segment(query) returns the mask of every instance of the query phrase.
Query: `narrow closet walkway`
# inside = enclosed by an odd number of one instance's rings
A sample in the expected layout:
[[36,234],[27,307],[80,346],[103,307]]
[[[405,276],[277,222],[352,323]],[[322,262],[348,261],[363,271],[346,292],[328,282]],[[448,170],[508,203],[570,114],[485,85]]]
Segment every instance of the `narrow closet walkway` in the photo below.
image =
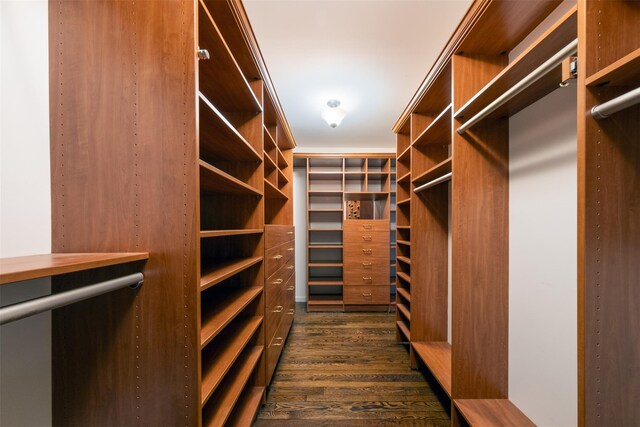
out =
[[402,426],[450,426],[450,416],[421,373],[409,369],[407,350],[395,341],[395,313],[307,313],[303,305],[298,304],[296,317],[268,394],[268,399],[259,414],[255,426],[381,426],[385,425]]

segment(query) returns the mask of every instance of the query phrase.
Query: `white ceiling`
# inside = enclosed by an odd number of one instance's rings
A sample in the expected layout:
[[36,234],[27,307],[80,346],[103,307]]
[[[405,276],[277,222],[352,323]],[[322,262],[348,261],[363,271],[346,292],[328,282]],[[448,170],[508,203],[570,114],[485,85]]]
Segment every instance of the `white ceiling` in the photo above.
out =
[[[244,0],[244,4],[277,92],[300,151],[347,151],[355,149],[376,151],[395,148],[395,140],[391,128],[423,79],[471,3],[466,0]],[[332,129],[319,117],[328,100],[334,98],[339,99],[348,114],[338,128]]]

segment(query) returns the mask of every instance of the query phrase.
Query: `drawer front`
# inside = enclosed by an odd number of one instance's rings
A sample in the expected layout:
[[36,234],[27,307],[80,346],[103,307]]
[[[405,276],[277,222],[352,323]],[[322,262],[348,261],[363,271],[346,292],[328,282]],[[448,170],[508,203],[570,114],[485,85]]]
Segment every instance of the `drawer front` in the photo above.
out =
[[278,332],[271,341],[267,348],[267,358],[266,362],[267,366],[267,384],[269,384],[274,372],[279,358],[281,353],[284,346],[284,337],[281,337]]
[[267,307],[274,304],[281,296],[284,291],[288,286],[288,283],[295,273],[295,270],[292,265],[284,265],[275,273],[266,279],[265,290]]
[[265,273],[266,277],[270,277],[284,265],[293,265],[294,254],[295,250],[295,244],[292,240],[291,242],[287,242],[265,251]]
[[363,276],[372,275],[385,277],[389,277],[390,273],[390,261],[388,257],[382,258],[375,258],[364,256],[359,258],[355,257],[353,258],[345,259],[344,266],[345,274],[351,272],[357,275]]
[[294,240],[294,227],[287,225],[265,225],[265,248],[269,249],[290,241]]
[[375,304],[390,304],[390,289],[388,285],[386,286],[356,286],[344,287],[343,291],[344,305]]
[[344,220],[344,231],[351,231],[362,232],[366,231],[368,232],[375,231],[382,231],[389,232],[390,228],[390,224],[389,220]]
[[279,304],[275,304],[277,305],[270,307],[266,307],[265,320],[266,325],[265,328],[266,338],[267,342],[270,342],[277,332],[279,326],[284,316],[285,311],[285,307]]
[[390,286],[390,277],[389,273],[371,273],[361,274],[351,271],[352,272],[346,271],[343,278],[344,284],[343,289],[352,286],[364,285],[369,286],[386,286],[388,289]]
[[347,243],[344,245],[343,254],[345,262],[347,261],[365,259],[377,259],[386,258],[388,262],[390,259],[390,249],[388,244],[376,242],[367,242],[363,243]]
[[274,372],[279,358],[283,349],[292,323],[293,315],[283,316],[274,336],[270,339],[268,339],[269,345],[267,348],[267,384],[270,383],[273,373]]
[[342,234],[344,235],[344,241],[345,249],[350,246],[369,245],[377,245],[386,246],[389,250],[390,240],[390,232],[376,231],[371,232],[365,231],[346,231]]

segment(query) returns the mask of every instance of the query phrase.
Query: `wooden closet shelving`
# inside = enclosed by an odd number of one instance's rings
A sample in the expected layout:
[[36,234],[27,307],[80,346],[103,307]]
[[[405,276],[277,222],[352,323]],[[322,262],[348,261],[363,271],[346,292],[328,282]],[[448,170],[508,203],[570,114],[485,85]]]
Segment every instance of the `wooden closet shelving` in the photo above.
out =
[[[573,7],[522,53],[501,71],[496,76],[455,112],[455,117],[461,120],[470,118],[488,105],[502,94],[512,87],[559,50],[577,38],[577,7]],[[561,66],[557,66],[554,70],[546,74],[535,83],[505,104],[494,111],[488,118],[511,116],[542,98],[557,88],[561,77]]]
[[[395,272],[390,271],[395,267],[395,253],[389,251],[392,232],[395,228],[395,209],[391,208],[395,201],[395,161],[387,155],[354,154],[350,155],[328,154],[296,154],[296,167],[305,167],[307,179],[307,216],[308,222],[307,311],[338,311],[368,308],[373,309],[388,309],[390,303],[377,287],[367,289],[372,286],[387,286],[386,282],[392,283]],[[355,201],[365,205],[375,206],[376,214],[371,213],[373,219],[391,220],[384,226],[390,236],[385,236],[384,252],[390,261],[388,273],[376,272],[377,276],[361,274],[362,286],[368,288],[348,287],[354,285],[355,275],[348,276],[352,267],[349,257],[361,253],[362,256],[373,255],[373,247],[363,252],[352,248],[346,240],[353,231],[346,223],[346,205],[347,201]],[[380,274],[387,276],[392,280],[383,279]]]
[[[508,147],[509,131],[507,118],[539,100],[557,88],[561,80],[561,66],[557,66],[475,124],[463,136],[454,131],[521,81],[542,64],[577,38],[579,16],[586,2],[573,7],[565,5],[553,18],[549,18],[561,2],[514,2],[495,0],[476,0],[394,127],[397,138],[398,204],[397,246],[398,254],[398,341],[410,341],[410,363],[412,367],[426,367],[452,400],[453,425],[533,425],[508,399],[507,363],[508,311]],[[628,71],[605,70],[582,74],[593,85],[611,80],[638,82],[634,74],[640,63],[636,46],[630,49],[615,49],[621,54],[611,60],[623,67],[628,64]],[[454,261],[454,274],[448,274],[450,256]],[[449,295],[455,296],[453,311],[449,311]],[[477,216],[484,220],[476,224],[466,220]],[[481,256],[477,253],[491,253],[491,263]],[[595,11],[588,16],[596,21],[602,19]],[[518,52],[510,62],[507,55],[518,48]],[[521,44],[535,30],[538,35]],[[422,185],[444,177],[427,188]],[[451,215],[464,205],[464,213]],[[601,2],[592,2],[592,9],[597,9]],[[499,35],[493,34],[498,26],[501,30]],[[631,27],[631,17],[624,20]],[[637,168],[626,178],[638,173]]]
[[[54,424],[97,425],[249,425],[256,415],[293,318],[292,150],[296,145],[240,0],[197,0],[193,2],[159,2],[143,4],[132,2],[61,2],[51,5],[51,58],[78,58],[78,62],[51,60],[51,88],[69,88],[51,91],[51,102],[60,107],[51,111],[53,249],[59,252],[86,252],[86,248],[119,253],[123,248],[151,254],[144,269],[146,283],[135,296],[108,295],[72,308],[57,310],[53,317]],[[125,265],[98,270],[92,281],[132,268]],[[287,301],[286,317],[271,316],[272,305]],[[276,289],[269,280],[272,271],[283,275],[284,289]],[[112,321],[121,317],[117,332],[132,339],[115,340]],[[291,248],[285,265],[273,254]],[[55,285],[61,289],[73,285],[63,277]],[[107,393],[122,397],[103,406]],[[77,404],[78,390],[82,390],[82,404]],[[277,232],[272,227],[288,227]]]

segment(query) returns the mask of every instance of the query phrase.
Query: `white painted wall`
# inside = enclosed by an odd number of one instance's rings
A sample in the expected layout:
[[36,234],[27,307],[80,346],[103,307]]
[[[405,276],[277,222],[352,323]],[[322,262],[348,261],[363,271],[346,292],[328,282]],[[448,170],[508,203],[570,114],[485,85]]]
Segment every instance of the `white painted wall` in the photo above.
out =
[[567,88],[559,89],[510,119],[510,134],[509,317],[509,398],[539,426],[561,427],[577,425],[577,181],[576,88],[574,84]]
[[[41,0],[1,0],[0,5],[0,257],[8,257],[51,252],[48,73],[48,2]],[[0,426],[51,426],[51,326],[50,313],[44,313],[0,327]],[[50,293],[50,280],[44,279],[0,287],[0,305],[6,305]]]
[[307,298],[306,284],[307,282],[306,271],[307,257],[307,234],[306,229],[307,225],[306,216],[306,168],[298,167],[294,167],[293,180],[293,195],[294,199],[293,204],[296,247],[295,260],[296,267],[295,278],[295,296],[296,302],[306,302]]

